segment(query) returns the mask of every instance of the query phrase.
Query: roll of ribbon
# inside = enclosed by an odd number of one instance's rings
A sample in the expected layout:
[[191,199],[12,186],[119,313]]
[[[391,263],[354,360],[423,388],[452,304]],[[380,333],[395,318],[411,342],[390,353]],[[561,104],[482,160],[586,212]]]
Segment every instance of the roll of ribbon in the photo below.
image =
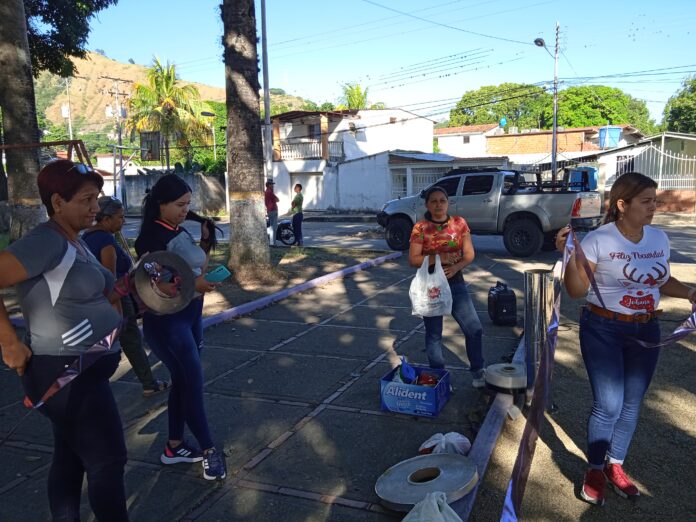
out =
[[[151,312],[162,315],[172,314],[182,310],[191,302],[195,291],[195,278],[192,270],[186,261],[178,255],[170,252],[159,251],[147,254],[143,257],[135,268],[134,275],[134,286],[139,298]],[[170,295],[157,284],[174,283],[175,293]]]
[[439,491],[446,493],[447,502],[451,503],[461,498],[472,490],[478,482],[478,474],[475,462],[464,455],[445,453],[418,456],[404,461],[391,467],[380,476],[375,486],[375,492],[385,506],[396,511],[408,511],[430,492]]
[[520,392],[526,389],[527,383],[526,368],[524,364],[512,363],[502,363],[490,365],[486,368],[485,378],[487,386],[497,391],[510,392]]

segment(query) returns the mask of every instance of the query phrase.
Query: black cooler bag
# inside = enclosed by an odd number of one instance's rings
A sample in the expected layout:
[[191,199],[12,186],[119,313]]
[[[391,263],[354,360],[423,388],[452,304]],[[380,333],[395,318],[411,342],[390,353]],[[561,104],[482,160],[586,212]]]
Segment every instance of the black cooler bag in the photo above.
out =
[[507,285],[498,281],[495,286],[489,289],[488,298],[488,314],[495,325],[512,326],[517,325],[516,298],[514,291],[508,288]]

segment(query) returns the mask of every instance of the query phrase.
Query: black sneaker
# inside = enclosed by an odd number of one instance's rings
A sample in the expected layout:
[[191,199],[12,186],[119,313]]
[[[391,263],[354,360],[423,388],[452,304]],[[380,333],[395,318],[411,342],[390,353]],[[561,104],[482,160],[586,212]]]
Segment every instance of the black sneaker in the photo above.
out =
[[204,472],[203,475],[206,480],[221,480],[226,478],[226,465],[224,453],[213,448],[210,448],[204,456],[202,463]]
[[160,457],[160,459],[163,464],[192,463],[202,461],[204,457],[200,449],[190,446],[185,441],[175,448],[172,448],[168,441],[163,452]]

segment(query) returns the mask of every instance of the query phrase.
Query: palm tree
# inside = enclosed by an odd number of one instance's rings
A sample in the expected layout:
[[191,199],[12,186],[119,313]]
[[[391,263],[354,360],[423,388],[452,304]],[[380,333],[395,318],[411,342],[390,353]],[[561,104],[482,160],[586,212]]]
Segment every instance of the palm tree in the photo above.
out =
[[254,0],[223,0],[221,10],[224,31],[223,36],[226,89],[227,123],[227,166],[229,178],[229,199],[231,236],[228,265],[238,270],[241,265],[246,268],[257,267],[266,269],[270,263],[269,243],[266,234],[264,195],[264,175],[259,96],[258,61],[256,45],[257,39]]
[[362,89],[360,85],[356,83],[347,83],[342,85],[343,94],[340,100],[340,105],[341,105],[348,109],[368,109],[368,88]]
[[[40,141],[37,119],[31,61],[29,50],[24,2],[20,0],[3,0],[0,4],[0,62],[2,69],[0,76],[0,105],[3,117],[2,122],[4,143],[8,145],[36,143]],[[25,234],[46,217],[41,205],[36,180],[40,165],[38,148],[9,150],[5,152],[9,190],[9,201],[12,206],[12,216],[10,239],[15,240]]]
[[130,115],[125,126],[130,131],[132,140],[136,132],[159,131],[163,139],[167,169],[170,169],[170,142],[173,140],[185,146],[195,138],[207,143],[210,138],[207,123],[202,119],[201,112],[210,111],[205,104],[200,101],[200,94],[194,85],[181,85],[176,76],[175,66],[168,63],[164,65],[155,57],[152,66],[147,73],[147,83],[136,83],[128,105]]

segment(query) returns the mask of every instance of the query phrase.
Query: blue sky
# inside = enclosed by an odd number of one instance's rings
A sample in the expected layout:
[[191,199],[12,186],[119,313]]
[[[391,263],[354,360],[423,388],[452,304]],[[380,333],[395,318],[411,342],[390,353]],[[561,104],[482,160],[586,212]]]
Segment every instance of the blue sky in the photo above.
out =
[[[555,24],[560,22],[560,53],[558,66],[561,89],[571,85],[608,84],[646,101],[652,116],[660,121],[665,101],[678,89],[684,76],[696,73],[696,57],[690,52],[696,32],[696,4],[688,0],[650,1],[489,0],[266,0],[270,86],[321,103],[325,101],[337,102],[344,82],[357,82],[369,88],[369,101],[380,101],[440,119],[465,91],[504,82],[552,82],[554,59],[531,42],[541,36],[553,53]],[[131,58],[140,64],[149,64],[154,56],[176,64],[180,78],[224,87],[219,0],[120,0],[117,5],[101,12],[93,21],[88,49],[103,49],[108,57],[124,62]],[[257,23],[260,37],[261,11],[257,1]],[[587,78],[618,74],[612,78]],[[642,72],[631,77],[622,74]]]

